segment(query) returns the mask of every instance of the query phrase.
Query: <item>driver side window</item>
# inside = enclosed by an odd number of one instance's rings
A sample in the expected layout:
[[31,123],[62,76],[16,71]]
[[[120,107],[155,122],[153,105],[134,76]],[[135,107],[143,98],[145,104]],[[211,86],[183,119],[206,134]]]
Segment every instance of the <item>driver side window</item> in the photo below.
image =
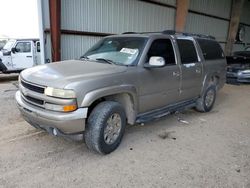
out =
[[15,48],[16,48],[16,52],[19,53],[26,53],[31,52],[31,43],[29,42],[18,42]]
[[163,58],[164,58],[166,66],[167,65],[176,65],[175,56],[172,44],[170,39],[156,39],[151,45],[151,46],[147,54],[147,60],[146,62],[148,63],[150,58],[153,56],[159,56]]

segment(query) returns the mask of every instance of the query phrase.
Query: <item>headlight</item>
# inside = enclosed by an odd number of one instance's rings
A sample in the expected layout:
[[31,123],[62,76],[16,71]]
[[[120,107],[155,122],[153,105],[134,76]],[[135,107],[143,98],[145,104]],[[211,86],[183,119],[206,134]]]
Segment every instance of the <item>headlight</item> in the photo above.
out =
[[76,98],[76,95],[74,91],[72,90],[56,89],[57,88],[48,87],[46,88],[45,89],[44,94],[48,96],[51,96],[61,98]]

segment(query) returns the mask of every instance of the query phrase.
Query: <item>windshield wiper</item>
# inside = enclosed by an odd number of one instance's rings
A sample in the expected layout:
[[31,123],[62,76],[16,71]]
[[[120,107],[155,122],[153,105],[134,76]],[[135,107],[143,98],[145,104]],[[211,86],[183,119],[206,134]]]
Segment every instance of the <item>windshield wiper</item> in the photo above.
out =
[[108,59],[102,58],[98,58],[94,60],[100,61],[107,62],[105,63],[112,64],[117,64],[113,61]]
[[90,57],[84,55],[79,58],[82,59],[88,60],[89,58]]

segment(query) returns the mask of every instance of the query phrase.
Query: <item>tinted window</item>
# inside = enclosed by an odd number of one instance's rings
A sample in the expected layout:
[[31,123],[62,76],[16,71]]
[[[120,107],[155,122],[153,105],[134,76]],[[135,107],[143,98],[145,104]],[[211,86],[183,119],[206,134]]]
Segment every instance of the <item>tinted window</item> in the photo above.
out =
[[147,62],[149,62],[150,57],[155,56],[159,56],[164,58],[166,65],[171,65],[176,64],[175,61],[175,56],[172,44],[170,40],[171,39],[158,39],[154,41],[153,42],[148,52],[148,57]]
[[182,64],[186,64],[196,62],[198,61],[196,50],[193,42],[194,41],[182,39],[177,39],[177,42],[181,58],[181,60]]
[[202,39],[197,39],[198,43],[199,44],[203,54],[205,60],[211,60],[224,58],[224,54],[221,48],[221,47],[218,42],[212,40]]
[[29,42],[18,42],[15,48],[16,48],[16,51],[22,53],[31,52],[31,43]]

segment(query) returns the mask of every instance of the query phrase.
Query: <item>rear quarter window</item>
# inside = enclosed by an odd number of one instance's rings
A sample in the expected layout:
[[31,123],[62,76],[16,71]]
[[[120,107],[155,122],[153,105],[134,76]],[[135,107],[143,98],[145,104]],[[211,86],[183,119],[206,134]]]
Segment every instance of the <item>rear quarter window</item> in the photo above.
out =
[[202,51],[203,56],[205,60],[209,60],[224,59],[224,54],[222,49],[218,42],[214,41],[215,40],[201,39],[196,39]]

